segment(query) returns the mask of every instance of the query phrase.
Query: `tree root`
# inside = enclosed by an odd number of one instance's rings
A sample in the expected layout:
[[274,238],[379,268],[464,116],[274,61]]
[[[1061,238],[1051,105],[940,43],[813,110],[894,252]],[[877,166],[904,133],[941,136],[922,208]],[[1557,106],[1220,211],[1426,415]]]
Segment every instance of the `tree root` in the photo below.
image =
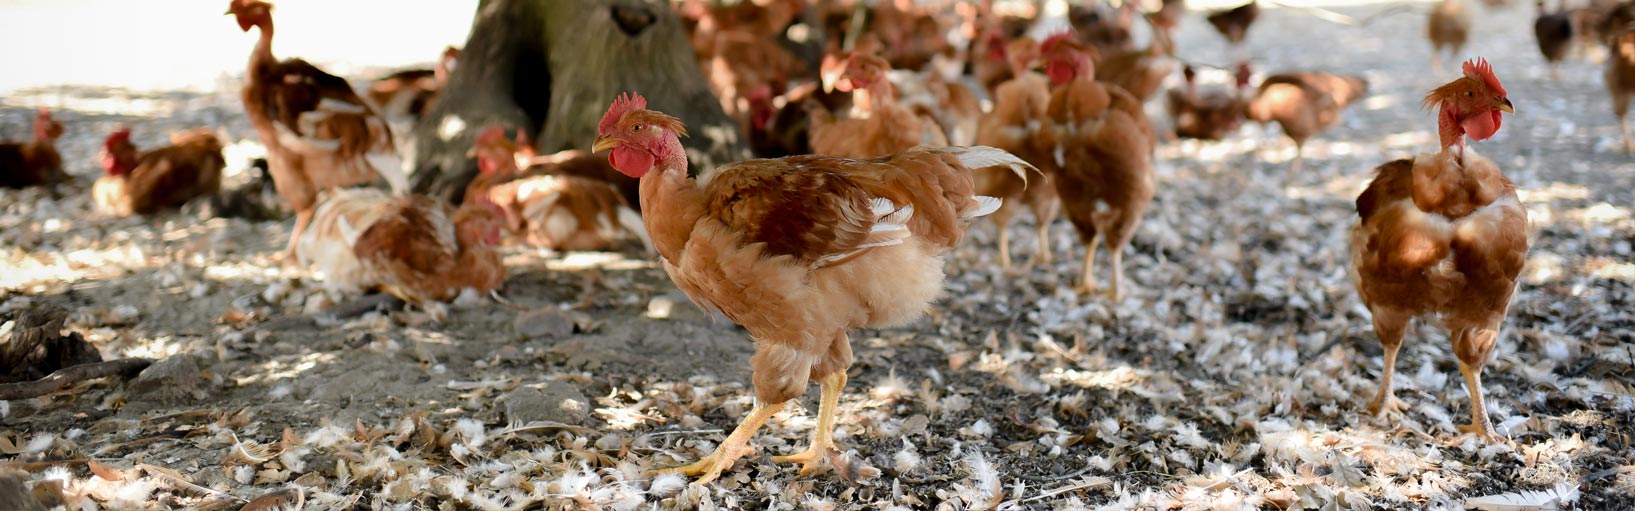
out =
[[9,400],[33,398],[54,392],[78,382],[111,376],[130,376],[138,373],[153,363],[152,359],[138,358],[116,360],[77,365],[59,370],[41,379],[27,382],[0,384],[0,400]]

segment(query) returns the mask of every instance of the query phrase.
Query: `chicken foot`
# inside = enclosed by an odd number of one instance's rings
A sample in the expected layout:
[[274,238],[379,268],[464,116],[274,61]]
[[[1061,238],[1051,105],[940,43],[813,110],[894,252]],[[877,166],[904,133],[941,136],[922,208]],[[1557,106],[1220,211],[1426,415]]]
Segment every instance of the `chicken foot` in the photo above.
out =
[[1002,269],[1007,269],[1011,267],[1012,263],[1009,248],[1009,237],[1007,225],[995,222],[998,226],[997,239],[999,263]]
[[1050,226],[1050,222],[1039,215],[1036,215],[1038,242],[1038,251],[1032,261],[1032,263],[1041,263],[1047,265],[1053,264],[1053,255],[1051,251],[1051,245],[1049,232]]
[[299,266],[296,255],[297,248],[301,237],[310,223],[315,211],[313,207],[309,207],[297,212],[296,219],[296,223],[292,230],[291,235],[280,261],[283,266],[293,268]]
[[737,459],[754,451],[747,443],[758,429],[774,414],[781,410],[788,402],[765,404],[757,400],[750,413],[717,448],[714,452],[694,463],[678,467],[662,469],[660,473],[673,473],[691,476],[702,476],[693,483],[703,485],[714,481],[725,470],[731,467]]
[[1626,117],[1620,114],[1619,119],[1619,125],[1621,132],[1624,151],[1627,154],[1635,154],[1635,138],[1632,138],[1631,131]]
[[1081,283],[1076,287],[1075,291],[1082,294],[1089,294],[1095,292],[1096,286],[1093,271],[1096,252],[1101,243],[1101,236],[1097,235],[1091,239],[1090,243],[1086,247],[1086,251],[1081,278]]
[[1471,424],[1456,426],[1460,432],[1474,435],[1479,440],[1490,443],[1504,441],[1494,430],[1487,414],[1480,384],[1481,373],[1497,339],[1498,331],[1497,326],[1477,328],[1456,328],[1452,334],[1453,350],[1459,362],[1459,368],[1470,396]]
[[1394,311],[1373,311],[1375,332],[1384,349],[1384,364],[1377,394],[1367,405],[1368,412],[1377,417],[1389,413],[1396,413],[1400,411],[1401,402],[1392,394],[1392,382],[1394,374],[1394,367],[1409,319],[1402,314]]
[[813,434],[811,445],[799,454],[772,457],[774,462],[796,462],[804,464],[799,474],[806,476],[819,466],[820,462],[833,453],[833,430],[836,419],[839,397],[847,381],[846,373],[842,370],[824,377],[820,380],[821,392],[817,426]]

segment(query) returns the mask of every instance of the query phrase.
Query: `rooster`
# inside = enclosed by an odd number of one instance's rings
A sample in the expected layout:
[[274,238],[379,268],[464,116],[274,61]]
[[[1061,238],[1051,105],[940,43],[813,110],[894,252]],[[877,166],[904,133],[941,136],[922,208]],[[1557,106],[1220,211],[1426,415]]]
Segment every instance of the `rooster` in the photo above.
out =
[[63,133],[63,125],[52,118],[49,109],[41,107],[34,121],[32,141],[24,143],[0,143],[0,187],[13,188],[51,184],[68,180],[68,175],[63,171],[61,157],[55,146],[56,141]]
[[1503,113],[1514,113],[1506,91],[1485,59],[1465,62],[1463,76],[1428,93],[1422,104],[1436,108],[1441,152],[1388,162],[1376,169],[1376,177],[1356,200],[1358,221],[1351,233],[1352,275],[1361,298],[1372,313],[1374,329],[1384,347],[1384,367],[1378,392],[1367,408],[1374,415],[1397,409],[1398,402],[1390,393],[1395,361],[1407,324],[1415,317],[1434,318],[1451,331],[1450,337],[1470,398],[1472,422],[1458,429],[1486,441],[1496,440],[1481,394],[1480,374],[1496,343],[1529,248],[1526,232],[1527,216],[1512,184],[1493,162],[1466,148],[1466,137],[1482,141],[1499,131]]
[[1305,142],[1338,122],[1344,109],[1367,94],[1367,81],[1361,77],[1336,75],[1324,72],[1297,72],[1272,75],[1262,81],[1246,108],[1246,117],[1263,125],[1269,122],[1276,122],[1295,145],[1296,153],[1290,168],[1290,172],[1298,172],[1302,165]]
[[756,341],[752,362],[756,401],[749,415],[712,454],[695,463],[673,469],[708,484],[749,451],[748,441],[765,421],[804,391],[809,380],[819,380],[822,389],[817,426],[809,449],[774,461],[803,463],[805,474],[831,454],[838,401],[852,359],[848,330],[902,324],[920,317],[943,289],[943,256],[959,242],[970,219],[995,211],[1000,200],[974,195],[970,169],[1004,165],[1021,174],[1028,165],[1003,151],[984,147],[918,148],[887,156],[861,160],[819,155],[748,161],[718,167],[694,179],[688,176],[687,159],[679,138],[687,133],[679,119],[646,108],[645,99],[636,95],[617,98],[599,123],[594,151],[610,149],[609,159],[616,169],[641,180],[642,217],[665,269],[677,286],[699,305],[718,310],[747,329]]
[[1122,277],[1122,253],[1153,196],[1155,189],[1151,152],[1154,142],[1153,131],[1139,100],[1116,86],[1095,82],[1092,58],[1066,33],[1050,37],[1041,45],[1046,63],[1046,72],[1054,85],[1048,109],[1053,140],[1057,140],[1055,184],[1068,218],[1075,226],[1087,249],[1079,291],[1087,293],[1096,289],[1092,271],[1097,247],[1105,240],[1111,257],[1112,277],[1107,294],[1114,300],[1118,299]]
[[383,176],[397,194],[407,190],[407,182],[388,127],[353,90],[346,80],[325,72],[300,59],[278,61],[270,50],[274,31],[270,4],[259,0],[232,0],[228,12],[245,32],[259,27],[260,38],[250,57],[242,97],[249,119],[267,148],[270,171],[279,194],[296,212],[296,221],[283,260],[293,262],[296,245],[312,217],[319,192],[369,183]]
[[[1042,169],[1053,169],[1054,142],[1046,138],[1045,123],[1050,121],[1047,112],[1051,94],[1049,79],[1028,68],[1038,57],[1038,42],[1024,36],[1006,46],[1005,54],[1010,60],[1012,78],[994,88],[993,111],[982,118],[977,135],[977,143],[1007,151]],[[1050,225],[1058,216],[1061,202],[1049,177],[1054,171],[1046,170],[1046,181],[1029,185],[1025,180],[1004,169],[989,168],[976,171],[976,186],[979,194],[1001,198],[1004,202],[990,218],[996,226],[1000,266],[1005,269],[1011,266],[1008,228],[1017,211],[1017,201],[1029,207],[1036,221],[1039,248],[1033,262],[1048,263],[1052,260],[1048,231]]]
[[355,228],[344,219],[338,221],[342,237],[354,240],[353,252],[367,281],[377,284],[387,292],[411,304],[422,306],[436,322],[447,319],[439,304],[453,299],[468,289],[485,295],[502,285],[507,273],[500,254],[494,247],[499,243],[504,221],[503,214],[494,204],[483,201],[466,204],[456,211],[441,200],[421,195],[393,197],[376,210],[379,216],[366,228]]
[[106,174],[93,184],[93,198],[99,209],[108,214],[121,217],[137,214],[151,214],[164,209],[177,208],[197,197],[213,194],[220,190],[222,172],[225,162],[221,140],[208,129],[201,128],[173,134],[171,138],[172,145],[141,154],[130,140],[131,130],[125,127],[105,138],[101,158]]

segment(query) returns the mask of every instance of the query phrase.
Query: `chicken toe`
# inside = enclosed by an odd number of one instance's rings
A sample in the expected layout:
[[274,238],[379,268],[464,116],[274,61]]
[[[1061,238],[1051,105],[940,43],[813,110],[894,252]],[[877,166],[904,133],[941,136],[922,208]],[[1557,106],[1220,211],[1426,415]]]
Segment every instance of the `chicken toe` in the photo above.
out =
[[757,401],[750,414],[711,454],[692,464],[659,470],[663,473],[673,473],[699,477],[693,484],[705,485],[717,479],[723,471],[729,468],[740,458],[752,452],[753,448],[748,445],[748,441],[761,426],[774,414],[785,406],[787,402],[765,405]]
[[774,462],[792,462],[804,464],[799,474],[806,476],[813,472],[824,460],[829,458],[834,454],[833,443],[833,430],[836,418],[839,396],[847,380],[843,370],[820,379],[822,390],[820,402],[818,423],[813,435],[812,443],[807,449],[798,454],[772,457]]

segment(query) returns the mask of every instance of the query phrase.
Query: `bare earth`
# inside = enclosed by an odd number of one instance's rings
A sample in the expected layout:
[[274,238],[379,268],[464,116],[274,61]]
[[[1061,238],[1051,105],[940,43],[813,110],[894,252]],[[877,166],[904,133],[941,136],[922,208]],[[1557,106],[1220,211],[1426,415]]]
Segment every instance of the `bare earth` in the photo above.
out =
[[[1428,71],[1421,3],[1413,13],[1382,18],[1366,29],[1331,24],[1285,9],[1267,9],[1249,37],[1260,72],[1321,68],[1367,75],[1374,93],[1309,148],[1306,171],[1286,174],[1291,149],[1274,129],[1249,128],[1222,144],[1163,144],[1159,194],[1128,253],[1126,297],[1120,304],[1071,292],[1082,250],[1066,223],[1053,226],[1057,263],[1006,274],[997,269],[992,227],[984,222],[949,261],[949,297],[913,327],[854,334],[857,361],[841,405],[839,469],[806,477],[765,457],[802,448],[813,425],[816,393],[774,418],[753,443],[759,450],[710,488],[650,472],[707,454],[749,409],[746,333],[691,307],[646,254],[547,254],[508,248],[512,277],[501,291],[516,307],[481,300],[455,307],[449,323],[432,324],[414,310],[331,319],[314,281],[271,264],[291,225],[205,218],[197,209],[145,219],[111,220],[92,213],[88,192],[100,140],[120,122],[133,125],[139,146],[156,146],[171,129],[223,125],[239,142],[229,149],[231,184],[243,183],[242,165],[259,150],[231,87],[220,93],[137,93],[93,87],[39,89],[0,98],[0,136],[22,138],[37,105],[54,105],[69,131],[59,145],[77,182],[55,196],[43,190],[0,191],[0,311],[51,303],[72,311],[69,327],[97,343],[105,356],[166,359],[137,382],[99,379],[42,398],[0,403],[0,467],[23,468],[34,486],[60,484],[70,509],[238,508],[247,501],[322,509],[752,508],[757,509],[1035,509],[1442,508],[1482,496],[1532,490],[1577,498],[1568,508],[1635,508],[1635,219],[1635,160],[1621,153],[1596,64],[1569,62],[1563,82],[1550,82],[1530,38],[1531,7],[1480,8],[1472,49],[1493,61],[1517,108],[1496,139],[1475,144],[1518,184],[1536,232],[1533,254],[1484,385],[1494,423],[1516,446],[1485,446],[1454,436],[1470,405],[1442,330],[1420,327],[1397,362],[1403,416],[1377,420],[1362,411],[1381,371],[1381,352],[1345,269],[1353,199],[1379,163],[1433,149],[1432,117],[1417,108],[1422,92],[1452,77]],[[1195,14],[1181,28],[1184,59],[1225,65],[1217,35]],[[1022,261],[1033,255],[1032,229],[1018,224],[1015,243]],[[1359,18],[1389,5],[1337,9]]]

